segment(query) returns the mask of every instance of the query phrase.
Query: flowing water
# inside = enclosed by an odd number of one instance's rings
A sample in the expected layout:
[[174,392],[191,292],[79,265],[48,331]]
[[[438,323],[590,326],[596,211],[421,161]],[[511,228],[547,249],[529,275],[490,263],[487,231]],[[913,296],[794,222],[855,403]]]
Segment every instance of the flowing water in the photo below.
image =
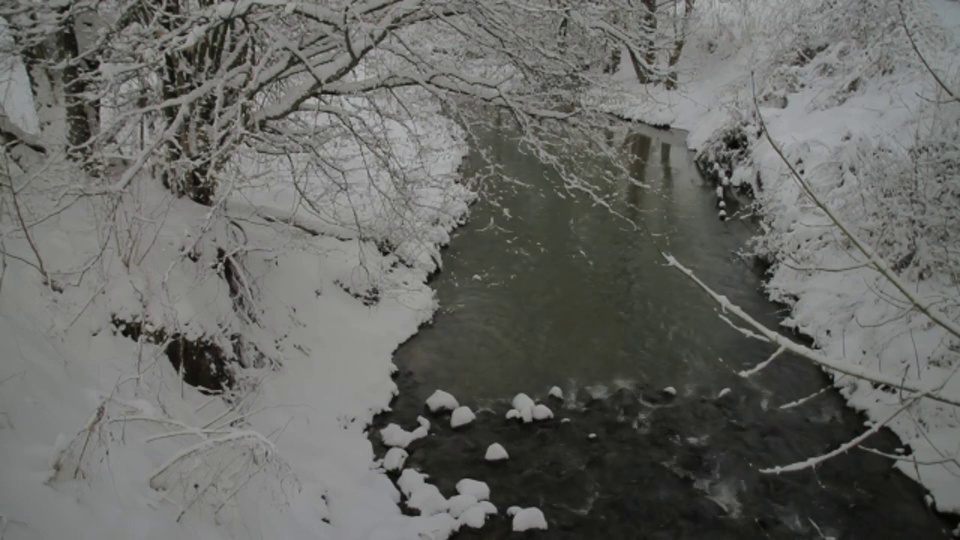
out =
[[[480,413],[472,425],[454,432],[445,416],[434,417],[430,436],[411,445],[408,466],[426,472],[448,497],[461,477],[486,480],[501,514],[479,531],[463,531],[461,538],[510,537],[510,522],[502,513],[510,505],[541,507],[551,527],[542,538],[931,538],[946,537],[949,525],[925,507],[922,490],[892,469],[889,461],[858,450],[809,471],[775,476],[758,473],[759,468],[792,462],[829,451],[863,430],[864,418],[845,408],[839,395],[830,390],[799,407],[783,410],[779,406],[825,387],[825,374],[801,359],[784,356],[748,381],[735,372],[766,359],[772,347],[746,338],[720,319],[714,303],[676,270],[665,266],[654,244],[674,255],[714,288],[767,324],[775,326],[783,312],[761,296],[759,270],[738,254],[754,231],[748,220],[719,221],[714,190],[699,177],[681,133],[639,127],[624,140],[634,157],[629,167],[636,181],[607,188],[611,209],[592,204],[589,198],[559,189],[556,175],[520,149],[509,131],[489,134],[483,142],[505,175],[517,180],[491,183],[444,255],[444,269],[433,283],[441,305],[434,322],[397,351],[399,398],[378,423],[395,422],[412,429],[427,397],[439,387]],[[555,420],[525,425],[503,418],[515,393],[524,392],[552,407]],[[483,461],[485,448],[499,441],[511,455],[509,461],[493,464]],[[883,433],[869,443],[893,451],[898,441]],[[546,396],[553,384],[565,390],[563,402]],[[466,162],[466,175],[482,165],[475,155]],[[615,213],[645,225],[641,231]],[[674,386],[676,397],[662,390]]]

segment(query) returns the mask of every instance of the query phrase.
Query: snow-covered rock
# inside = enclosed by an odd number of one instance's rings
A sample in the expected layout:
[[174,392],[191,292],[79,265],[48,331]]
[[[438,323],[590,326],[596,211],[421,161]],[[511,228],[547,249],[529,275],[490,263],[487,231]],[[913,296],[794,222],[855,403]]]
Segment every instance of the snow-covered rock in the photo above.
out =
[[417,488],[426,483],[427,476],[415,470],[407,468],[403,470],[397,482],[397,485],[403,494],[409,498]]
[[587,438],[590,440],[594,440],[597,439],[597,434],[595,433],[590,433]]
[[675,387],[672,386],[668,386],[662,389],[663,393],[673,396],[677,395],[677,391]]
[[521,417],[520,412],[516,409],[511,409],[509,410],[508,410],[505,416],[506,420],[516,419],[520,419]]
[[532,408],[535,404],[534,400],[524,393],[519,393],[512,399],[512,405],[515,410],[522,411],[523,409]]
[[722,398],[731,392],[730,388],[723,388],[719,393],[717,397]]
[[472,479],[466,478],[459,481],[456,485],[456,489],[459,494],[473,495],[478,501],[488,500],[490,496],[490,490],[488,486],[485,482],[479,481]]
[[459,403],[453,395],[447,392],[438,389],[426,400],[426,404],[429,410],[434,413],[447,410],[452,411],[459,407]]
[[413,441],[424,437],[428,434],[428,430],[422,426],[418,427],[412,432],[405,430],[397,424],[391,423],[380,431],[381,437],[383,442],[386,446],[393,447],[405,448]]
[[558,386],[553,386],[548,393],[549,396],[559,400],[563,400],[563,393],[562,389]]
[[506,514],[511,517],[513,517],[514,516],[522,510],[522,507],[518,506],[511,506],[507,508]]
[[500,461],[509,459],[509,455],[505,449],[501,444],[497,443],[492,443],[486,451],[484,459],[487,461]]
[[431,427],[431,423],[429,420],[422,416],[417,416],[417,421],[420,426],[421,427],[429,431],[430,427]]
[[554,417],[553,413],[551,409],[545,405],[541,404],[536,404],[533,409],[532,414],[533,419],[537,421],[542,421],[550,419]]
[[544,514],[540,509],[533,507],[521,509],[513,516],[512,525],[512,531],[519,532],[530,530],[545,530],[548,528]]
[[[447,540],[460,529],[460,523],[446,512],[427,516],[421,516],[414,518],[414,525],[416,530],[412,537],[433,540]],[[384,536],[373,540],[392,540],[398,537],[406,537],[398,534],[396,530],[388,530]]]
[[452,428],[457,428],[471,423],[476,417],[470,408],[465,406],[460,406],[453,411],[450,424]]
[[461,514],[470,508],[476,506],[479,502],[475,496],[470,494],[459,494],[450,498],[448,501],[449,506],[448,511],[453,518],[459,518]]
[[478,504],[479,507],[483,509],[485,513],[489,515],[493,515],[498,513],[498,508],[489,501],[480,501]]
[[433,515],[447,511],[449,505],[447,500],[441,493],[437,487],[431,484],[423,483],[414,489],[407,502],[407,507],[421,511],[421,515]]
[[570,423],[571,421],[571,419],[569,418],[563,418],[559,421],[563,424]]
[[465,511],[458,519],[458,523],[462,526],[465,526],[476,529],[482,528],[485,523],[486,517],[487,515],[481,507],[477,506],[473,506]]
[[524,423],[530,423],[533,419],[533,410],[535,406],[535,402],[528,396],[524,393],[519,393],[512,399],[512,405],[514,409],[518,411],[519,417]]
[[393,447],[387,451],[383,459],[383,466],[386,471],[394,471],[402,469],[409,454],[404,449],[397,447]]

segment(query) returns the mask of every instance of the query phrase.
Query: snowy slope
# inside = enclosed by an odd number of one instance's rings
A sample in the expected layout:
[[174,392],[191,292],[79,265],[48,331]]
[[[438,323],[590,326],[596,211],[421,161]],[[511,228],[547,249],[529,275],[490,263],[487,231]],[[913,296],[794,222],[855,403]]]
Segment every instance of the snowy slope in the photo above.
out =
[[[334,211],[322,236],[286,223],[313,219],[289,193],[258,188],[240,189],[217,211],[172,196],[150,177],[140,177],[119,208],[106,207],[95,198],[83,199],[32,225],[29,241],[5,213],[0,217],[5,265],[0,286],[0,533],[5,539],[332,538],[414,538],[436,527],[426,519],[400,515],[398,493],[377,463],[365,430],[374,413],[384,410],[395,393],[391,352],[431,318],[436,305],[425,279],[435,266],[438,248],[465,213],[471,193],[457,182],[456,168],[466,148],[456,127],[427,108],[410,129],[429,131],[433,138],[422,154],[409,157],[411,209],[400,216],[419,241],[384,237],[387,207],[369,187],[372,177],[355,171],[347,178],[365,226],[339,221]],[[182,382],[160,343],[126,337],[112,321],[118,319],[215,344],[229,358],[241,357],[246,366],[235,373],[237,384],[229,394],[209,396]],[[80,174],[59,161],[23,188],[18,199],[32,221],[58,207],[57,190]],[[233,294],[218,248],[231,246],[232,274],[246,285],[242,302]],[[6,88],[5,107],[28,94],[21,73]],[[104,229],[122,223],[129,233],[104,243]],[[37,269],[32,241],[56,287],[49,287]],[[307,189],[323,191],[322,176],[306,177]],[[387,240],[398,246],[400,255],[384,254],[378,245]]]

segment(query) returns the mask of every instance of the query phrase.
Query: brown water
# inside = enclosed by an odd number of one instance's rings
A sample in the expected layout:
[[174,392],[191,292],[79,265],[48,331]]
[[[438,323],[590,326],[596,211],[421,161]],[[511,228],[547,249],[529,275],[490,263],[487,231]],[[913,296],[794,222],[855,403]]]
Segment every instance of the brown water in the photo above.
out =
[[[391,414],[377,420],[411,426],[429,394],[440,387],[481,413],[473,425],[455,434],[443,419],[436,419],[430,437],[412,444],[408,465],[428,473],[448,497],[456,480],[467,476],[488,481],[501,512],[511,505],[537,505],[544,510],[551,528],[543,538],[819,538],[945,538],[948,524],[925,507],[921,489],[891,468],[888,461],[859,451],[810,471],[782,476],[761,475],[757,468],[791,462],[828,451],[862,430],[863,418],[846,409],[837,393],[829,392],[796,409],[780,410],[778,406],[816,391],[828,383],[822,372],[801,359],[783,357],[756,378],[744,380],[734,372],[766,359],[772,348],[746,339],[719,319],[715,304],[675,270],[665,266],[654,244],[671,253],[717,290],[763,321],[775,326],[782,313],[762,296],[757,268],[737,255],[754,231],[747,220],[718,221],[714,189],[700,178],[680,133],[639,127],[623,140],[635,156],[629,165],[634,178],[650,188],[629,182],[605,188],[601,195],[614,212],[558,188],[557,176],[519,148],[510,131],[490,132],[482,141],[505,174],[521,182],[488,182],[483,197],[444,255],[444,270],[434,282],[441,306],[434,323],[396,351],[401,393]],[[558,418],[542,424],[520,425],[503,419],[512,396],[522,391],[551,405]],[[509,535],[509,519],[502,517],[466,537],[495,538]],[[502,442],[512,459],[495,466],[481,460],[487,444]],[[890,434],[880,434],[870,445],[892,449],[898,443]],[[565,389],[564,404],[545,397],[553,384]],[[483,164],[475,155],[467,161],[467,175]],[[679,390],[675,398],[661,392],[668,385]],[[645,232],[614,213],[644,225]]]

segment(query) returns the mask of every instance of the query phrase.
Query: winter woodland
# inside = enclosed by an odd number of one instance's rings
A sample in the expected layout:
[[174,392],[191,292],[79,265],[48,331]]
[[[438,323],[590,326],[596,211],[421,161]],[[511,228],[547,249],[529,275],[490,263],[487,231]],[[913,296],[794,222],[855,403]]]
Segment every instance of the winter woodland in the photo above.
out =
[[[955,0],[521,0],[445,1],[423,0],[5,0],[0,3],[0,516],[0,538],[445,538],[498,514],[485,483],[465,479],[446,497],[419,472],[403,468],[408,444],[431,433],[427,417],[412,432],[397,426],[382,435],[390,453],[377,458],[366,429],[397,393],[391,353],[434,316],[438,303],[426,280],[442,269],[442,251],[486,183],[506,181],[492,156],[468,183],[458,169],[479,134],[509,122],[524,150],[558,171],[557,191],[578,192],[603,208],[600,186],[630,181],[625,119],[684,129],[706,176],[717,183],[721,197],[750,196],[754,204],[724,219],[757,221],[757,236],[746,251],[770,263],[764,292],[790,309],[783,323],[794,335],[759,323],[666,251],[661,258],[717,302],[718,315],[745,335],[778,346],[742,377],[776,367],[777,356],[789,350],[822,367],[850,405],[870,417],[863,434],[829,453],[767,468],[772,475],[811,468],[841,452],[877,452],[861,442],[880,428],[891,428],[911,452],[889,456],[892,465],[924,486],[940,512],[960,513],[960,176],[960,3]],[[431,411],[451,410],[456,428],[475,420],[471,405],[442,392],[427,402]],[[515,531],[549,528],[549,509],[514,507],[509,518]],[[513,406],[522,421],[553,421],[554,411],[529,399]],[[508,450],[496,443],[485,459],[508,460]]]

